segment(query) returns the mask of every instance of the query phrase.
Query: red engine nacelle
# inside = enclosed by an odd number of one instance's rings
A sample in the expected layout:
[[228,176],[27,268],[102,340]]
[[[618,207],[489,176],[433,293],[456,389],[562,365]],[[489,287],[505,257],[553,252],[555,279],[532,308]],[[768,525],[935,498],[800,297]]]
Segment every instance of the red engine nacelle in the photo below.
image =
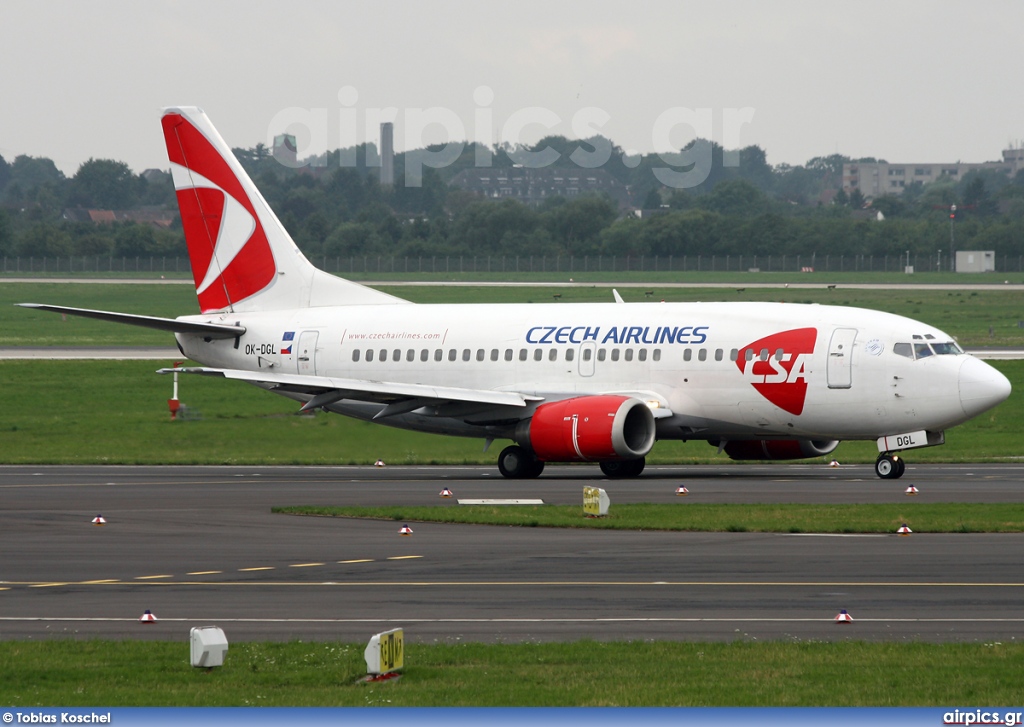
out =
[[655,439],[655,425],[653,415],[646,404],[635,398],[615,395],[593,395],[574,398],[543,404],[536,409],[531,419],[523,422],[517,427],[515,439],[520,445],[529,449],[543,462],[630,460],[642,458],[652,449]]
[[839,443],[839,440],[821,441],[798,439],[780,439],[776,440],[747,440],[729,441],[723,449],[732,460],[783,460],[808,458],[826,455],[832,452]]

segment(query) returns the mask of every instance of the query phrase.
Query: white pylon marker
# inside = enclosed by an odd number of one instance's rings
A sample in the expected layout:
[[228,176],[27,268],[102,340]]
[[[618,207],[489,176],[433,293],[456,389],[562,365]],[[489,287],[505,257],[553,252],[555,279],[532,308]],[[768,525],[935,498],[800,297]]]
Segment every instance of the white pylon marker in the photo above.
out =
[[408,536],[413,534],[413,530],[407,525],[403,525],[399,530],[399,534],[403,536]]
[[918,489],[914,485],[910,485],[905,489],[905,494],[909,496],[917,495],[919,493]]
[[684,486],[680,486],[676,488],[676,495],[679,496],[686,496],[688,493],[688,489]]
[[150,609],[146,609],[143,615],[139,619],[139,623],[155,623],[157,620],[156,616],[152,613]]
[[903,523],[901,527],[897,530],[897,534],[901,536],[909,536],[913,531],[908,527],[906,523]]
[[97,515],[91,522],[95,525],[101,526],[107,523],[106,519],[101,515]]
[[439,493],[441,498],[451,498],[453,495],[452,491],[446,487]]
[[376,461],[374,466],[379,467],[384,467],[385,465],[384,461],[382,459],[378,458]]
[[836,615],[834,620],[836,624],[848,623],[852,623],[853,621],[852,617],[849,614],[846,609],[841,609],[840,613]]
[[840,465],[837,460],[833,459],[829,464],[829,467],[834,468],[838,468]]

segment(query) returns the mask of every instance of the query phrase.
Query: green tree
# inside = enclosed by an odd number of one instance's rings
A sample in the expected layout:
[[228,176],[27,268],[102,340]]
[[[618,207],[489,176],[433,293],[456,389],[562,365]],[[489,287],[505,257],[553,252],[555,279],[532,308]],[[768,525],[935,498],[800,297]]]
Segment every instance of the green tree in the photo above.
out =
[[140,194],[145,188],[145,181],[134,175],[126,163],[111,160],[91,158],[82,164],[71,181],[68,202],[72,206],[91,208],[119,210],[130,209],[136,206]]
[[73,253],[72,239],[66,230],[51,223],[40,222],[34,225],[23,233],[17,243],[15,253],[23,257],[47,258],[68,256]]
[[4,158],[0,154],[0,192],[1,194],[11,178],[11,167]]
[[22,191],[27,193],[45,184],[49,183],[59,187],[67,180],[51,159],[41,157],[37,158],[19,154],[15,159],[10,169],[10,182],[18,184]]

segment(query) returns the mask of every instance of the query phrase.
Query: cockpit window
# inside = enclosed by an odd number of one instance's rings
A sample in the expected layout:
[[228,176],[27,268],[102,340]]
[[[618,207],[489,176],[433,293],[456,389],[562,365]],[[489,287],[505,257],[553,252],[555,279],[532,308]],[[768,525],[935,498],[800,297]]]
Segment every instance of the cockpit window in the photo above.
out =
[[936,343],[932,343],[932,347],[936,354],[941,355],[954,355],[964,353],[955,342],[949,341],[948,342]]
[[913,359],[913,350],[911,344],[903,342],[904,343],[895,343],[892,349],[895,354]]
[[914,346],[915,358],[920,359],[927,357],[932,355],[932,351],[927,343],[915,343]]

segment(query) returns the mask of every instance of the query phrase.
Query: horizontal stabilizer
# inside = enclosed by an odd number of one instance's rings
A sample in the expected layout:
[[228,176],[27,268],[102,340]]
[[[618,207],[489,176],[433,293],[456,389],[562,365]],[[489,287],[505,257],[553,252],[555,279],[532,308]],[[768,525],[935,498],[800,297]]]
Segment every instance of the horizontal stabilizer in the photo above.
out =
[[238,338],[245,333],[246,327],[188,321],[158,317],[137,315],[124,313],[33,303],[22,303],[16,305],[26,308],[43,310],[125,324],[133,325],[176,333],[188,333],[197,334],[212,339]]
[[[328,392],[314,407],[342,399],[389,404],[404,400],[413,399],[420,400],[417,407],[448,402],[461,402],[501,406],[524,407],[530,402],[543,401],[542,397],[524,395],[519,393],[392,382],[385,382],[296,374],[277,374],[239,370],[201,367],[172,368],[159,369],[158,373],[192,373],[245,381],[281,391],[306,394],[316,397]],[[405,407],[399,405],[383,415],[387,416],[396,413]]]

